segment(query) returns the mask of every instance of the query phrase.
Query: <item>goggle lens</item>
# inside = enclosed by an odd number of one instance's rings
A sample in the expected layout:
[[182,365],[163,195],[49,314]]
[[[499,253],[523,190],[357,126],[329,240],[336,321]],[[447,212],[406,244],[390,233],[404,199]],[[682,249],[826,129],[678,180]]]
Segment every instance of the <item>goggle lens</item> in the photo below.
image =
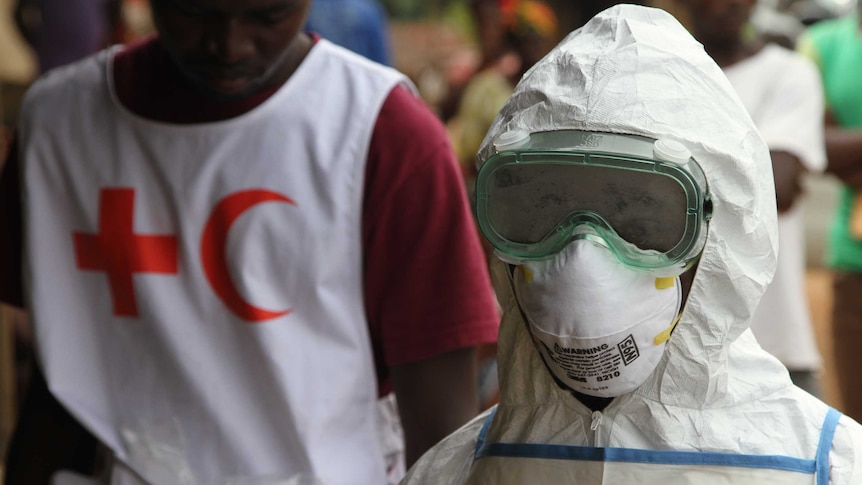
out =
[[687,200],[685,190],[676,179],[661,173],[625,170],[605,166],[593,156],[594,165],[559,163],[508,164],[497,168],[487,182],[487,203],[490,226],[503,239],[522,244],[536,244],[557,232],[571,231],[580,221],[602,221],[621,238],[643,250],[670,251],[681,241],[686,232]]

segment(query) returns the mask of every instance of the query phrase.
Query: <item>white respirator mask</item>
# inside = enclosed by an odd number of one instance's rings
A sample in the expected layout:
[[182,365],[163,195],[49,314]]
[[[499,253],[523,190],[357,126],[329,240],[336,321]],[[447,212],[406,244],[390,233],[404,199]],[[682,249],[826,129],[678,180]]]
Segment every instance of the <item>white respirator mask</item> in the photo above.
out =
[[632,391],[643,384],[659,363],[671,333],[678,319],[682,303],[682,293],[679,277],[658,278],[653,274],[632,269],[622,264],[606,246],[596,240],[583,239],[573,241],[552,259],[526,262],[518,266],[512,276],[515,295],[526,318],[535,343],[548,368],[561,383],[573,390],[587,395],[606,398],[619,396]]

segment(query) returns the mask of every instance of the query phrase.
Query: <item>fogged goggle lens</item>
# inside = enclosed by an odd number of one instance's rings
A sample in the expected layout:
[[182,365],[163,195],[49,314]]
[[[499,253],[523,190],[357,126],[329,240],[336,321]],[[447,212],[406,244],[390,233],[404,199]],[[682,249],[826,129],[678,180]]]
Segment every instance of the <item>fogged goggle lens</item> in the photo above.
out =
[[516,259],[541,259],[553,256],[570,241],[586,233],[603,239],[624,263],[646,269],[677,265],[701,250],[705,235],[705,223],[709,217],[708,196],[702,171],[693,160],[683,164],[604,154],[528,151],[506,151],[491,157],[480,170],[477,180],[477,214],[482,232],[497,250]]
[[682,186],[673,178],[660,174],[640,172],[627,172],[611,168],[573,164],[548,163],[531,165],[515,164],[502,167],[491,176],[487,188],[489,223],[500,236],[510,241],[525,244],[537,244],[553,233],[558,226],[576,222],[579,216],[597,216],[603,220],[624,240],[644,250],[671,251],[685,235],[686,215],[686,196]]

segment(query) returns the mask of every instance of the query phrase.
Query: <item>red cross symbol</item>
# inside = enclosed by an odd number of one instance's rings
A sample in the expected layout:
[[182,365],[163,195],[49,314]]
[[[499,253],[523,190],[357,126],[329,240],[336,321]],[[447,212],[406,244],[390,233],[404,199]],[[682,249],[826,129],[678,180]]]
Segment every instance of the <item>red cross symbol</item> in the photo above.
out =
[[176,274],[178,270],[177,237],[168,235],[138,235],[133,232],[133,223],[135,190],[130,188],[102,189],[100,193],[99,234],[73,233],[77,265],[80,269],[107,272],[113,303],[114,314],[120,316],[137,316],[138,312],[133,279],[134,273],[149,273]]

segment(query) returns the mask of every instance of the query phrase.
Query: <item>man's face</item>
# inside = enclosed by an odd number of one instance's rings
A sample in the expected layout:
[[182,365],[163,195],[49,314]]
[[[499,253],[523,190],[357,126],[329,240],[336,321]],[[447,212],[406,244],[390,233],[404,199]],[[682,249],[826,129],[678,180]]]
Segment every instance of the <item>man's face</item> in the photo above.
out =
[[735,43],[739,41],[743,26],[748,22],[755,0],[689,0],[688,3],[694,28],[694,35],[698,40],[706,45],[724,45],[730,43]]
[[312,0],[152,0],[153,16],[160,40],[189,82],[203,93],[218,98],[233,99],[243,97],[284,81],[291,73],[297,60],[297,43]]

